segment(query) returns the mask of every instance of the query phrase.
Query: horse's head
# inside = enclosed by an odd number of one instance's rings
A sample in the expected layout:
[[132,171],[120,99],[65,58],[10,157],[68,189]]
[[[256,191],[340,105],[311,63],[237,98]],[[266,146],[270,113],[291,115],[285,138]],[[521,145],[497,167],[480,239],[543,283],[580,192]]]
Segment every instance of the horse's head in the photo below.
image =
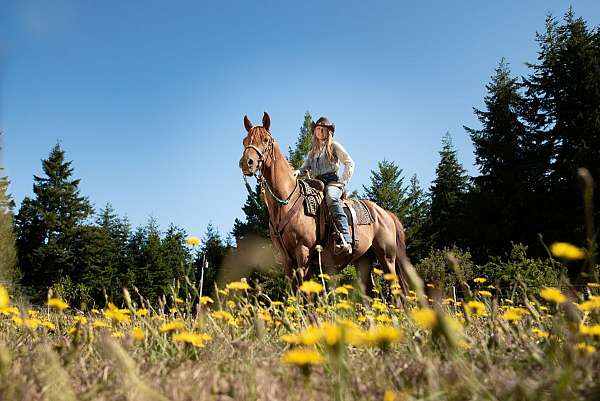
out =
[[244,175],[249,176],[253,175],[265,165],[269,163],[273,157],[273,142],[274,140],[269,131],[270,125],[270,116],[265,112],[263,116],[262,126],[254,127],[246,115],[244,118],[244,124],[247,134],[243,140],[244,149],[239,165]]

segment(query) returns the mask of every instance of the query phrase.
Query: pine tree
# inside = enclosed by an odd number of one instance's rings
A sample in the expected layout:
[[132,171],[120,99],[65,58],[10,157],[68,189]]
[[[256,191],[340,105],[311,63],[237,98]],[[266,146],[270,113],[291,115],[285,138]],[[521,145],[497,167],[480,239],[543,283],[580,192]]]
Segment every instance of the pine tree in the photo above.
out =
[[410,206],[410,202],[407,196],[407,187],[404,187],[402,171],[395,163],[384,159],[383,161],[379,162],[377,171],[371,171],[371,183],[368,187],[363,185],[364,197],[376,203],[383,208],[395,213],[402,222],[406,219]]
[[227,251],[227,247],[224,243],[217,228],[216,229],[212,223],[208,223],[206,232],[203,237],[202,247],[196,263],[198,271],[197,273],[197,277],[201,276],[202,261],[206,261],[208,267],[204,270],[203,293],[208,294],[213,290],[215,282],[220,271],[223,260]]
[[407,247],[407,251],[411,259],[415,260],[419,260],[427,254],[431,245],[426,232],[429,222],[429,204],[427,195],[420,186],[417,176],[413,175],[411,178],[407,194],[408,207],[406,215],[403,221],[402,221],[406,231]]
[[235,218],[232,234],[238,242],[245,237],[250,236],[256,236],[264,238],[269,238],[269,218],[267,206],[262,196],[256,195],[256,194],[260,194],[261,188],[257,183],[254,194],[249,193],[242,209],[245,215],[245,221]]
[[33,190],[35,198],[26,197],[23,201],[16,219],[18,259],[23,275],[23,284],[32,289],[38,299],[43,297],[47,288],[62,277],[67,277],[76,283],[82,270],[78,268],[74,246],[80,233],[79,228],[93,211],[90,202],[78,192],[80,180],[71,178],[73,171],[70,161],[65,161],[65,154],[58,143],[53,147],[48,158],[42,161],[45,177],[34,176]]
[[430,188],[431,200],[431,225],[429,230],[434,246],[441,248],[455,244],[461,246],[463,241],[461,229],[465,221],[465,196],[469,187],[469,180],[465,170],[459,162],[449,132],[443,137],[440,155],[440,161],[436,169],[436,176]]
[[[587,167],[597,182],[600,176],[600,89],[600,32],[597,28],[590,30],[583,18],[575,18],[573,10],[569,9],[560,25],[552,15],[547,18],[545,32],[537,37],[539,48],[537,64],[528,64],[533,71],[524,81],[528,110],[527,116],[532,135],[538,143],[537,149],[532,146],[530,156],[535,157],[543,148],[547,168],[536,177],[543,185],[540,190],[546,190],[549,195],[539,218],[539,222],[546,241],[565,240],[580,243],[584,242],[581,193],[576,178],[576,170],[580,167]],[[596,223],[600,223],[600,193],[596,184],[595,197]]]
[[300,128],[300,132],[294,148],[295,149],[289,148],[289,161],[294,168],[297,169],[301,167],[303,163],[305,158],[309,152],[311,148],[312,144],[312,117],[310,113],[306,111],[302,127]]
[[165,234],[164,238],[162,242],[164,261],[168,269],[170,269],[173,273],[173,277],[181,283],[184,283],[186,275],[192,282],[195,278],[194,272],[190,269],[191,263],[191,256],[188,248],[186,245],[186,231],[177,227],[171,223]]
[[526,240],[523,225],[527,226],[528,214],[523,207],[525,201],[534,188],[527,183],[533,181],[528,176],[528,168],[524,150],[527,139],[527,128],[521,120],[523,113],[523,100],[518,91],[519,86],[516,79],[511,77],[508,65],[503,58],[486,88],[488,92],[484,99],[486,107],[484,111],[473,108],[482,126],[479,130],[464,126],[473,141],[477,165],[481,174],[474,178],[475,190],[469,195],[469,209],[474,222],[486,221],[485,225],[478,224],[469,230],[473,235],[469,238],[468,244],[481,256],[491,254],[500,254],[508,250],[511,245],[511,240],[521,242]]
[[0,166],[0,285],[9,286],[13,291],[20,277],[17,265],[17,257],[15,245],[15,236],[13,228],[13,212],[14,202],[8,192],[8,188],[9,182],[8,177],[2,175],[4,169]]

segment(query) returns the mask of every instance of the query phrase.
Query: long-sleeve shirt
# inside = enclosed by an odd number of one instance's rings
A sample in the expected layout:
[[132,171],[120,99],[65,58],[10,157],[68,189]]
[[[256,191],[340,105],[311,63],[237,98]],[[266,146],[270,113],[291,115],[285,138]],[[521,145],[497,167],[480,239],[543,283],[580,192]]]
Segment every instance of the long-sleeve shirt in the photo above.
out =
[[311,176],[314,177],[329,173],[335,173],[339,175],[338,171],[340,167],[340,161],[344,166],[344,171],[340,179],[340,183],[347,184],[352,176],[354,169],[354,163],[345,148],[339,142],[333,141],[333,153],[336,160],[332,162],[328,159],[324,147],[319,153],[315,154],[309,153],[304,163],[299,169],[300,175],[304,175],[309,169],[311,172]]

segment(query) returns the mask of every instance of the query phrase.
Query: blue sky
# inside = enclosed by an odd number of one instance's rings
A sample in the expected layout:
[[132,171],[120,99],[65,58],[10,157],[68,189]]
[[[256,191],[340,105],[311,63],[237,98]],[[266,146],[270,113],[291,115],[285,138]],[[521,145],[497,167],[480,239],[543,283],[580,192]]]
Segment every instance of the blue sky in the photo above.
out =
[[271,114],[271,131],[284,149],[294,144],[307,109],[315,118],[325,115],[336,123],[336,138],[346,147],[358,166],[349,187],[359,189],[369,182],[370,171],[384,158],[398,163],[407,178],[415,173],[426,189],[434,177],[442,135],[450,130],[460,159],[471,175],[476,173],[471,142],[461,126],[478,126],[471,107],[482,107],[485,86],[502,56],[510,63],[514,76],[528,73],[524,63],[536,61],[535,31],[542,31],[546,14],[563,16],[569,5],[592,26],[600,25],[600,2],[595,0],[565,1],[544,0],[491,2],[477,1],[373,1],[214,1],[164,2],[3,0],[0,6],[0,127],[4,132],[2,161],[12,182],[10,190],[17,203],[31,194],[33,174],[41,174],[41,161],[59,140],[81,181],[81,191],[99,208],[110,201],[119,214],[128,216],[134,226],[143,224],[153,215],[164,229],[171,221],[191,234],[201,235],[210,220],[225,234],[230,231],[235,217],[244,217],[241,210],[246,194],[238,164],[242,149],[244,113],[259,124],[263,110]]

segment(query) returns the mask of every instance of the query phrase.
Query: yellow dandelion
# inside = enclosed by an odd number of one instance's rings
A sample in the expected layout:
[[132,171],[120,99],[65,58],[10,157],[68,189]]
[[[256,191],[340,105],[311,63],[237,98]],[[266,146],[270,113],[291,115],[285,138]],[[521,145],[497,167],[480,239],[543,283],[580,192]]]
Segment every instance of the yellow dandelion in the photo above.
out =
[[392,320],[389,316],[382,314],[381,314],[377,316],[376,315],[375,320],[381,323],[391,323],[392,321]]
[[217,319],[220,320],[226,321],[227,323],[231,323],[235,322],[235,319],[232,314],[226,311],[220,310],[219,310],[212,313],[211,314],[212,317]]
[[174,320],[174,321],[161,324],[159,328],[160,333],[168,332],[177,331],[182,329],[185,328],[185,324],[183,321],[179,320]]
[[352,306],[350,302],[346,300],[341,300],[335,304],[335,308],[337,309],[346,310],[352,309]]
[[383,270],[377,268],[373,268],[372,272],[376,275],[381,276],[383,274]]
[[325,280],[329,280],[331,279],[330,275],[329,275],[325,273],[321,273],[323,274],[319,274],[318,277],[323,279]]
[[56,328],[55,324],[46,320],[42,320],[40,324],[44,327],[45,327],[49,330],[54,331]]
[[394,273],[387,273],[383,275],[383,278],[387,281],[394,282],[398,281],[398,276]]
[[587,256],[584,250],[573,245],[565,242],[556,242],[551,245],[550,250],[553,255],[560,258],[568,260],[578,260],[583,259]]
[[139,327],[134,327],[131,332],[131,336],[134,340],[138,341],[142,341],[144,339],[145,335],[143,329],[142,329]]
[[521,308],[511,307],[506,310],[501,316],[502,319],[509,321],[516,321],[520,320],[523,316],[529,313],[527,309]]
[[565,302],[566,302],[567,298],[559,289],[552,287],[548,287],[546,288],[542,288],[540,291],[540,296],[544,299],[548,301],[553,302],[557,304],[561,304]]
[[312,365],[319,365],[323,363],[324,359],[322,355],[316,351],[311,349],[306,349],[296,349],[286,352],[282,357],[282,362],[288,364],[293,364],[302,367],[306,367]]
[[349,293],[348,289],[345,287],[342,286],[335,288],[335,292],[339,294],[348,295]]
[[452,298],[444,298],[446,299],[442,300],[442,304],[445,305],[449,305],[453,303],[454,303],[454,299]]
[[437,323],[437,317],[435,311],[429,308],[421,308],[417,309],[410,310],[411,317],[416,326],[425,330],[431,330],[436,327]]
[[266,322],[270,322],[273,321],[271,314],[266,310],[259,310],[257,314],[258,318]]
[[576,344],[576,349],[589,354],[596,352],[596,348],[592,345],[587,344],[583,342],[581,342]]
[[588,325],[580,325],[579,330],[580,333],[585,336],[596,337],[600,337],[600,324],[595,324],[597,325],[586,326]]
[[148,310],[144,308],[136,310],[136,315],[142,317],[148,315]]
[[86,317],[84,316],[76,316],[72,319],[77,322],[78,322],[82,325],[85,325],[87,322],[88,321]]
[[131,319],[129,315],[125,313],[122,312],[122,310],[115,308],[111,309],[109,309],[104,311],[104,315],[108,318],[114,321],[123,322],[129,322]]
[[205,342],[210,340],[213,338],[207,334],[186,332],[182,332],[174,335],[172,339],[175,341],[187,343],[192,345],[197,348],[202,348],[205,346]]
[[186,243],[190,245],[195,246],[199,245],[201,242],[201,241],[198,237],[192,236],[191,236],[186,239]]
[[395,343],[401,341],[403,334],[401,330],[395,327],[387,325],[378,325],[364,333],[364,341],[369,345],[389,346],[390,344]]
[[203,296],[200,298],[200,302],[202,305],[206,305],[209,304],[214,303],[214,301],[211,297],[207,296]]
[[590,299],[582,303],[577,305],[579,309],[586,312],[590,312],[596,310],[600,310],[600,296],[592,296]]
[[8,291],[5,287],[1,286],[0,287],[0,308],[4,308],[8,307],[10,303],[10,299]]
[[486,278],[482,277],[478,277],[473,280],[476,283],[481,284],[486,282],[487,280]]
[[492,297],[492,293],[486,290],[479,290],[478,292],[477,290],[478,295],[485,297]]
[[184,300],[183,299],[179,297],[175,297],[174,302],[180,304],[184,303]]
[[245,281],[235,281],[237,282],[232,282],[226,285],[226,289],[229,290],[247,290],[251,288],[247,282]]
[[96,320],[92,323],[92,327],[97,328],[107,327],[111,327],[110,323],[109,323],[105,321],[100,320]]
[[117,338],[121,338],[125,336],[125,334],[121,331],[113,331],[111,334],[111,336]]
[[383,401],[395,401],[398,399],[396,393],[393,391],[389,389],[386,389],[383,396]]
[[315,281],[310,280],[308,281],[304,281],[300,287],[299,289],[304,292],[308,294],[315,293],[319,293],[323,290],[323,286]]
[[481,302],[472,300],[467,302],[464,306],[465,312],[469,315],[473,315],[479,317],[487,316],[487,313],[485,304]]
[[47,305],[52,308],[62,311],[70,306],[67,303],[62,300],[58,298],[49,298],[48,301]]

